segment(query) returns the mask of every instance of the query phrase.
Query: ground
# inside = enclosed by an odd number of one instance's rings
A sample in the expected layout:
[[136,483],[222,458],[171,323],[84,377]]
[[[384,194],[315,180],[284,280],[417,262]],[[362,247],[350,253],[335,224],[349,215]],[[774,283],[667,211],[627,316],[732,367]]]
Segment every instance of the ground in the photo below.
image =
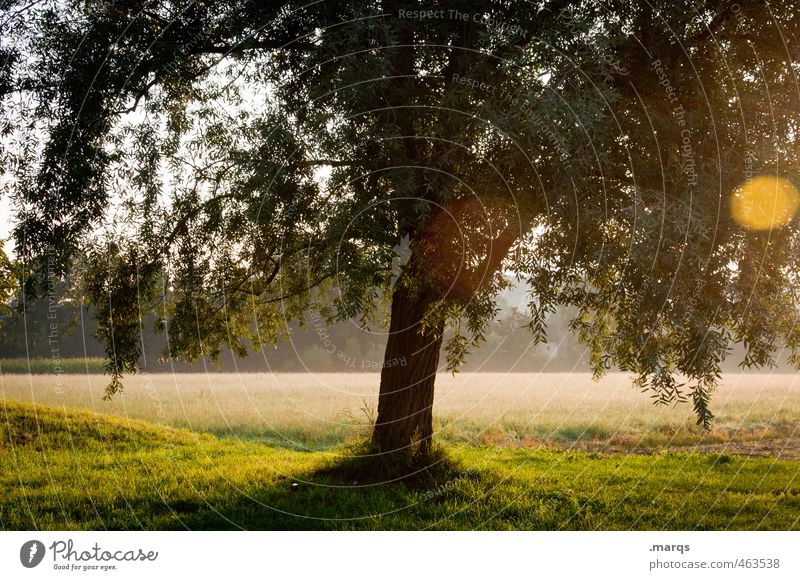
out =
[[397,481],[380,481],[356,455],[362,448],[352,444],[315,452],[303,452],[236,437],[217,437],[130,419],[2,399],[0,406],[0,529],[9,529],[546,529],[610,530],[615,529],[800,529],[800,462],[712,453],[616,454],[449,443],[439,447],[436,466]]
[[[437,440],[456,444],[653,454],[665,451],[697,451],[800,459],[800,375],[770,373],[725,375],[711,402],[716,419],[710,432],[698,427],[690,404],[655,406],[648,395],[632,388],[629,376],[615,372],[595,383],[587,373],[478,373],[440,374],[437,378],[434,418]],[[7,364],[0,375],[0,398],[87,409],[225,437],[233,437],[296,450],[324,451],[364,439],[375,416],[379,376],[368,373],[321,373],[287,374],[271,373],[143,374],[124,378],[125,389],[110,402],[102,400],[108,377],[101,374],[70,374],[53,376],[51,361],[37,375],[7,374]]]

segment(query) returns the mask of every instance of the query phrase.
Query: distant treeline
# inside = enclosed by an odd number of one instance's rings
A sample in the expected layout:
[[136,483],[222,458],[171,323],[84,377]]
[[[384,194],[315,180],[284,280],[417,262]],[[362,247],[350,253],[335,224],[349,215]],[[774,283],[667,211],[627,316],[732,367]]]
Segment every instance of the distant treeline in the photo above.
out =
[[[204,371],[237,372],[374,372],[382,368],[386,337],[385,330],[377,329],[365,331],[354,322],[344,322],[327,328],[311,318],[302,328],[296,324],[290,327],[288,341],[241,358],[224,351],[218,361],[202,360],[192,363],[162,360],[166,337],[153,331],[153,320],[144,320],[142,327],[143,356],[140,361],[141,368],[150,372],[191,372]],[[91,311],[64,300],[54,306],[43,300],[34,304],[24,315],[19,313],[0,321],[0,372],[53,372],[53,368],[60,367],[65,372],[103,372],[104,347],[94,336],[94,321]],[[524,326],[528,319],[513,310],[490,325],[485,343],[471,354],[463,371],[513,371],[526,372],[586,369],[582,347],[565,331],[566,321],[554,315],[549,330],[550,343],[546,345],[532,345],[531,335]],[[393,361],[393,364],[403,364],[407,361]]]
[[[377,372],[382,367],[386,339],[385,330],[364,331],[356,322],[345,322],[327,328],[311,317],[302,328],[295,324],[289,328],[289,340],[242,358],[224,351],[218,361],[201,360],[190,363],[183,361],[162,361],[166,337],[153,331],[153,320],[144,320],[142,327],[143,356],[140,361],[141,368],[149,372]],[[23,315],[19,313],[0,319],[0,372],[5,373],[103,373],[106,352],[94,335],[94,320],[91,312],[64,301],[54,306],[43,300],[36,303]],[[487,328],[486,341],[469,356],[462,371],[505,372],[550,372],[585,371],[589,369],[585,349],[568,330],[569,314],[563,311],[557,312],[548,319],[548,344],[533,345],[530,334],[525,326],[529,319],[516,308],[509,308]],[[736,371],[745,351],[739,345],[724,363],[724,371]],[[403,364],[407,361],[392,361],[392,364]]]

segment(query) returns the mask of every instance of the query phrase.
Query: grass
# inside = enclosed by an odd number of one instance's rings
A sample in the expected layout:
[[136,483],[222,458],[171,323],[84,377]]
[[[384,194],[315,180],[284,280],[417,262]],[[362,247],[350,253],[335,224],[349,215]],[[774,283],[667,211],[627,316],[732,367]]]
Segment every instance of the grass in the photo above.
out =
[[[596,383],[586,373],[522,374],[468,373],[438,376],[434,409],[437,438],[446,443],[519,447],[555,447],[588,450],[637,450],[692,449],[800,457],[800,378],[796,375],[764,374],[726,375],[711,403],[717,419],[710,433],[696,427],[690,404],[673,407],[653,406],[648,396],[631,388],[629,377],[616,372]],[[374,415],[379,377],[375,374],[308,374],[144,374],[125,378],[125,390],[111,402],[101,400],[108,377],[90,374],[60,375],[24,375],[0,374],[0,397],[90,410],[223,436],[233,436],[298,450],[326,450],[362,439]]]
[[608,530],[617,529],[800,529],[800,462],[715,454],[662,453],[650,456],[449,444],[440,449],[439,462],[415,475],[390,482],[366,478],[365,461],[355,445],[311,454],[250,440],[201,434],[125,418],[5,400],[0,405],[0,519],[1,529],[552,529]]
[[0,373],[9,375],[16,374],[54,375],[59,374],[104,374],[106,359],[102,358],[60,358],[56,359],[48,358],[14,358],[10,359],[0,358]]

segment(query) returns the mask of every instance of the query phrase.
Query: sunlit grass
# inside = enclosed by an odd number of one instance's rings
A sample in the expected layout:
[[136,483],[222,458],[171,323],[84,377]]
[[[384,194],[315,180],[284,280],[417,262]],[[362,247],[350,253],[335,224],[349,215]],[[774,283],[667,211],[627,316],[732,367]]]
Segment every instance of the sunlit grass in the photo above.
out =
[[800,522],[800,462],[735,457],[723,454],[612,455],[547,449],[534,450],[448,444],[439,450],[443,462],[415,476],[391,483],[358,480],[357,446],[316,453],[299,452],[254,442],[198,434],[115,417],[4,401],[0,407],[0,529],[604,529],[798,529]]
[[[800,436],[800,383],[796,375],[748,374],[727,375],[712,400],[717,419],[710,433],[696,426],[690,404],[672,407],[653,406],[648,396],[632,388],[628,376],[613,373],[596,384],[584,373],[520,374],[479,374],[439,375],[434,413],[437,436],[441,441],[533,447],[553,445],[592,449],[608,446],[624,449],[716,444],[721,446],[775,440],[796,442]],[[0,394],[3,398],[90,409],[107,414],[146,420],[154,423],[266,442],[290,448],[318,450],[365,438],[375,414],[379,375],[353,374],[152,374],[127,377],[124,391],[111,402],[101,400],[107,378],[101,375],[0,375]]]

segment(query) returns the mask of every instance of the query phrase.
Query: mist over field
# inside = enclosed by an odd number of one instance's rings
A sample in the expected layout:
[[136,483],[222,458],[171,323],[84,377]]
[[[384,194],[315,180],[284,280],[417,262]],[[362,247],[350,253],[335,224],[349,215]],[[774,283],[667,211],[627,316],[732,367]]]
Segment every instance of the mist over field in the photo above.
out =
[[[800,376],[779,374],[727,374],[714,397],[715,425],[708,433],[697,426],[689,403],[671,406],[653,405],[649,395],[632,388],[629,374],[612,373],[595,383],[589,373],[569,373],[478,373],[440,374],[437,379],[437,400],[434,406],[435,433],[445,441],[523,447],[554,446],[594,450],[651,452],[668,448],[710,450],[784,457],[800,456],[797,428],[800,423]],[[377,373],[198,373],[158,374],[146,373],[126,378],[124,391],[111,402],[102,400],[108,377],[98,374],[70,375],[0,375],[0,398],[34,402],[61,407],[87,408],[102,413],[232,437],[259,440],[294,449],[325,449],[367,437],[375,416],[379,379]]]
[[[154,332],[152,317],[142,320],[142,354],[138,364],[148,373],[222,373],[307,372],[338,373],[379,372],[383,363],[388,329],[375,324],[364,326],[356,319],[328,326],[321,323],[313,312],[301,322],[286,322],[283,339],[277,344],[240,358],[225,348],[216,362],[204,356],[192,363],[163,357],[168,335]],[[568,326],[575,314],[574,309],[559,308],[547,318],[547,343],[535,344],[529,329],[531,293],[528,286],[507,276],[510,287],[499,294],[497,314],[488,326],[485,341],[472,349],[460,370],[467,372],[537,373],[542,372],[586,372],[590,370],[587,347],[579,342]],[[23,317],[0,313],[0,373],[44,373],[59,372],[58,366],[66,373],[102,372],[103,345],[95,336],[94,312],[69,300],[59,298],[54,306],[45,301],[34,304]],[[740,373],[745,350],[742,344],[735,344],[721,366],[727,373]],[[776,368],[763,371],[755,368],[744,372],[759,374],[763,372],[793,372],[786,362],[789,352],[783,349],[776,355]],[[78,360],[86,357],[97,359],[85,366]],[[452,336],[452,330],[446,332],[446,337]]]

